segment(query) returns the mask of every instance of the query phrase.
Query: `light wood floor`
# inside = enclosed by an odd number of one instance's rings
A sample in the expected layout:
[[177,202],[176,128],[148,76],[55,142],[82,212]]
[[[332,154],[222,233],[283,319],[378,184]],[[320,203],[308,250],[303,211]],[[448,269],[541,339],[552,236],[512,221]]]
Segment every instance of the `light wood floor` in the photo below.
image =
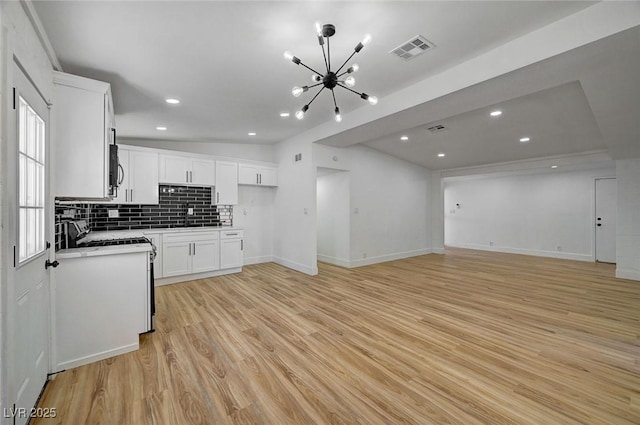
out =
[[39,407],[57,407],[57,419],[33,423],[88,424],[495,424],[539,425],[560,424],[640,424],[640,282],[613,279],[615,266],[463,250],[448,250],[446,255],[430,255],[349,270],[321,263],[319,276],[310,277],[271,263],[245,267],[243,273],[158,288],[158,331],[142,337],[141,350],[61,373],[46,389]]

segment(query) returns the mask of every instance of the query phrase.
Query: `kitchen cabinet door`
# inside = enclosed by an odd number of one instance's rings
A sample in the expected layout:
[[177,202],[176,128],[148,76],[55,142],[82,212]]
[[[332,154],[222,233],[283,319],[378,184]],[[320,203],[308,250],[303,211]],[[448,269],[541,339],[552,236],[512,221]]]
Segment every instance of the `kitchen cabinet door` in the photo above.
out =
[[185,184],[189,182],[190,162],[189,157],[167,155],[161,154],[159,157],[159,180],[161,183],[178,184]]
[[55,181],[54,196],[65,199],[81,199],[107,201],[111,199],[109,192],[109,145],[112,140],[114,123],[110,84],[69,74],[53,71],[55,105],[52,109],[52,132],[56,141],[55,168]]
[[277,169],[270,167],[262,167],[260,170],[260,185],[267,186],[277,186]]
[[159,203],[159,193],[158,154],[153,152],[133,151],[129,151],[129,184],[130,194],[129,198],[130,202],[135,204],[156,205]]
[[190,183],[205,186],[211,186],[215,185],[216,181],[216,162],[211,160],[198,159],[194,158],[195,159],[191,159],[191,163],[190,167],[191,173],[190,178]]
[[238,173],[238,184],[255,185],[259,185],[259,170],[258,166],[249,164],[239,164]]
[[216,161],[216,171],[215,182],[216,180],[215,190],[213,194],[213,204],[220,205],[236,205],[238,202],[238,165],[236,162]]
[[220,263],[219,240],[201,240],[192,243],[192,273],[197,273],[218,270],[220,269]]
[[220,244],[220,269],[225,269],[242,267],[243,263],[243,240],[238,238],[239,239],[221,239]]
[[114,197],[110,203],[113,204],[123,204],[128,203],[129,197],[128,188],[129,190],[129,158],[128,151],[124,149],[120,148],[118,153],[118,157],[119,165],[117,173],[119,185],[117,191],[117,196]]
[[177,242],[164,242],[162,251],[163,257],[162,265],[163,269],[163,277],[177,276],[191,273],[191,255],[192,243],[183,241]]

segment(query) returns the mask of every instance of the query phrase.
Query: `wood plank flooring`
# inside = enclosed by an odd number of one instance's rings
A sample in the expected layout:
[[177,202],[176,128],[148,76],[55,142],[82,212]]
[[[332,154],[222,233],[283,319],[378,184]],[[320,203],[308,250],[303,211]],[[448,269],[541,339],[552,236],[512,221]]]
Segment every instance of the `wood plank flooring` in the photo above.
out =
[[243,273],[160,287],[157,291],[157,332],[141,337],[141,350],[61,373],[48,385],[39,406],[57,408],[57,418],[34,420],[38,424],[470,424],[586,424],[591,425],[640,424],[640,282],[615,279],[612,265],[453,249],[444,255],[428,255],[349,270],[321,263],[319,276],[310,277],[271,263],[245,267]]

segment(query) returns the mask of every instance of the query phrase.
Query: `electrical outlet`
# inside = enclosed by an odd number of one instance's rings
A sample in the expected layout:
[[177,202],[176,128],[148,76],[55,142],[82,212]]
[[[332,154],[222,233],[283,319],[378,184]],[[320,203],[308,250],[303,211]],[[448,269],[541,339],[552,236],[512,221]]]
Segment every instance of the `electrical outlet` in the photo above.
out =
[[187,213],[189,215],[194,215],[194,211],[192,207],[189,207]]
[[119,218],[119,210],[115,209],[109,209],[108,212],[108,217],[111,218]]

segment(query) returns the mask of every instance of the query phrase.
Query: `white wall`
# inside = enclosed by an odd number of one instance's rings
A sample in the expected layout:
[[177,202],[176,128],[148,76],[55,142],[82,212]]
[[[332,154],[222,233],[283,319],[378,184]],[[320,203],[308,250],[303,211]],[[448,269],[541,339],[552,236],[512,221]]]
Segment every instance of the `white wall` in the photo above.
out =
[[[279,143],[276,147],[276,161],[278,165],[278,188],[275,195],[275,204],[274,213],[277,221],[277,225],[274,232],[274,262],[301,272],[312,275],[317,275],[316,194],[316,177],[315,168],[312,161],[312,144],[302,139],[295,138]],[[302,160],[294,163],[294,156],[298,153],[302,154]]]
[[[255,161],[272,162],[276,162],[275,149],[274,145],[247,144],[235,143],[192,142],[184,141],[157,140],[126,138],[118,138],[118,143],[152,148],[174,150],[193,153],[234,158],[238,158]],[[116,116],[116,127],[117,125],[117,114]]]
[[616,258],[617,262],[616,277],[629,279],[640,280],[640,159],[616,160],[616,171],[618,195],[617,212]]
[[238,193],[239,203],[233,208],[233,225],[244,229],[244,265],[273,261],[274,225],[274,205],[276,188],[240,185]]
[[427,169],[379,152],[364,146],[356,146],[348,148],[351,159],[351,265],[356,266],[431,253],[430,174]]
[[318,168],[317,187],[317,226],[318,260],[346,267],[350,267],[350,210],[349,206],[350,190],[350,173],[346,171],[338,171],[325,168]]
[[444,194],[445,226],[445,245],[452,246],[590,261],[594,261],[594,205],[595,177],[614,177],[615,170],[608,168],[565,172],[545,172],[541,174],[519,174],[446,180]]

